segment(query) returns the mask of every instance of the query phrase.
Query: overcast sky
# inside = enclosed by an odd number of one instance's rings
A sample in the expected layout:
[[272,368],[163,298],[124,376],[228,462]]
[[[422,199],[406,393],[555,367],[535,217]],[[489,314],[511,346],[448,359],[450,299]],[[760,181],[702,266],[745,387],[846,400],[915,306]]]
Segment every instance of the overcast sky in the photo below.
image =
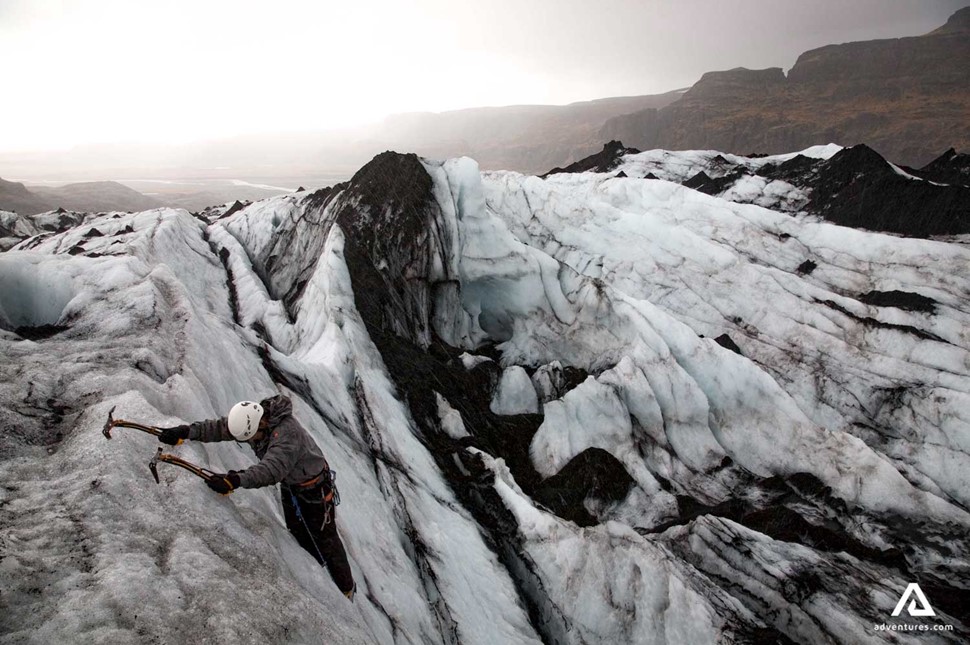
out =
[[529,103],[560,104],[603,97],[657,93],[691,85],[706,71],[733,68],[791,67],[801,51],[831,43],[922,34],[934,29],[970,0],[638,0],[356,0],[338,3],[332,0],[0,0],[0,58],[3,62],[3,95],[0,99],[0,151],[42,149],[94,142],[183,142],[257,132],[331,129],[373,122],[390,113]]

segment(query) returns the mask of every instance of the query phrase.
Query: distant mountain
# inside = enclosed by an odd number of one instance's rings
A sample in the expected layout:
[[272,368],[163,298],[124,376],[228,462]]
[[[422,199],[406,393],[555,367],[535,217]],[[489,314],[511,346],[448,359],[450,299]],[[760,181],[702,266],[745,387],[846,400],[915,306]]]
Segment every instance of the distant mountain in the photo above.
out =
[[140,211],[163,207],[165,203],[147,196],[119,183],[112,181],[99,181],[68,184],[58,187],[43,187],[33,186],[29,189],[45,201],[58,207],[70,210],[90,212],[125,211]]
[[129,211],[142,211],[160,207],[167,204],[142,194],[117,182],[107,181],[76,183],[58,187],[32,186],[28,188],[22,183],[7,181],[0,178],[0,210],[12,211],[22,215],[32,215],[61,208],[66,210],[86,212]]
[[781,69],[750,70],[742,68],[705,74],[681,99],[663,108],[649,108],[609,119],[599,133],[601,142],[617,139],[641,149],[714,149],[741,154],[758,152],[774,154],[833,141],[843,145],[865,143],[894,162],[922,166],[953,145],[959,150],[970,146],[970,6],[955,13],[943,27],[923,36],[830,45],[803,53],[786,77]]
[[[924,36],[829,45],[803,53],[788,74],[778,67],[760,70],[738,69],[705,73],[692,87],[655,95],[606,98],[561,106],[531,105],[474,108],[437,113],[394,114],[377,126],[346,131],[263,133],[177,146],[131,144],[87,145],[60,152],[0,154],[0,175],[35,178],[57,177],[77,181],[107,177],[206,181],[243,178],[275,185],[320,187],[346,180],[362,164],[382,150],[404,150],[439,159],[465,155],[476,159],[484,170],[503,169],[535,174],[565,167],[601,149],[604,143],[616,139],[639,149],[712,149],[739,154],[785,152],[833,142],[846,146],[864,143],[894,162],[920,168],[951,147],[961,152],[970,147],[970,10],[957,11],[945,25]],[[225,190],[217,195],[185,195],[165,201],[194,210],[212,204],[267,196]]]
[[444,158],[463,155],[473,157],[484,169],[508,169],[531,173],[540,173],[556,166],[564,166],[587,155],[591,150],[600,147],[599,131],[605,122],[613,117],[634,112],[664,108],[681,97],[683,89],[656,95],[610,98],[560,106],[536,105],[478,108],[438,113],[421,113],[394,115],[388,118],[373,138],[382,145],[370,146],[376,148],[407,149],[432,158]]
[[0,210],[15,212],[22,215],[32,214],[54,209],[50,202],[27,189],[22,183],[7,181],[0,178]]

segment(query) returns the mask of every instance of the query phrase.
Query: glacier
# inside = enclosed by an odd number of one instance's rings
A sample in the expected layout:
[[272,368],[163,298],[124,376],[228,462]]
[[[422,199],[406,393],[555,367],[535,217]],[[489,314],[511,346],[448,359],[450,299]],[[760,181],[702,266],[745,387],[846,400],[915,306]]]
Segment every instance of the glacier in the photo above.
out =
[[[970,623],[970,249],[966,235],[920,239],[840,226],[805,209],[817,196],[810,185],[757,175],[764,167],[804,159],[829,162],[845,149],[822,146],[790,155],[753,159],[709,151],[627,153],[607,172],[563,172],[542,177],[479,169],[472,159],[435,160],[384,152],[344,184],[196,214],[172,208],[139,213],[45,214],[32,219],[3,213],[5,251],[0,254],[0,508],[0,643],[94,642],[461,643],[957,642]],[[122,428],[107,442],[99,432],[108,414],[161,426],[224,415],[234,402],[284,392],[338,474],[338,524],[359,587],[351,605],[286,530],[276,494],[267,488],[218,497],[184,471],[159,466],[160,486],[147,473],[156,439]],[[875,632],[913,581],[918,581],[938,614],[918,622],[954,624],[954,632]],[[172,451],[215,471],[247,467],[253,456],[236,445],[188,443]],[[690,186],[701,171],[709,179],[729,177],[715,192]]]

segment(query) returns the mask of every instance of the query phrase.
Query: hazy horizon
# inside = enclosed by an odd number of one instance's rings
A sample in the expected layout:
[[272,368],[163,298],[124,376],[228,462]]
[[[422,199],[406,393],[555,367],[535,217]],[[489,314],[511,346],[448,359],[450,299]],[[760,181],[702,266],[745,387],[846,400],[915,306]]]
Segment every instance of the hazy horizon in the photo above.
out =
[[0,121],[0,153],[26,153],[112,145],[162,146],[299,132],[335,132],[376,124],[393,114],[518,105],[562,105],[611,97],[658,94],[692,85],[704,72],[737,67],[790,69],[801,52],[831,43],[920,35],[937,27],[969,0],[906,1],[900,0],[815,1],[635,2],[588,3],[576,0],[532,2],[524,6],[505,0],[459,7],[441,0],[422,0],[407,7],[386,0],[338,6],[299,1],[276,3],[271,11],[261,4],[223,0],[201,4],[178,1],[155,5],[108,0],[93,2],[70,0],[31,2],[16,0],[0,3],[0,56],[9,61],[8,82],[20,98],[5,105],[6,118]]

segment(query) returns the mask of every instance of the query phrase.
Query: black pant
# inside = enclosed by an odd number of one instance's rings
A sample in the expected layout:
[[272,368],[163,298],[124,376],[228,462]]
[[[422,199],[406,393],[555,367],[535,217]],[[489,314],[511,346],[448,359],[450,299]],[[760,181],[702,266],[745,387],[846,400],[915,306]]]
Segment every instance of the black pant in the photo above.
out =
[[[320,486],[309,491],[295,492],[287,486],[281,484],[281,498],[287,527],[301,546],[311,554],[320,564],[328,569],[332,578],[340,590],[345,593],[354,588],[354,582],[352,572],[343,545],[336,528],[335,508],[332,501],[324,500],[324,487]],[[294,492],[302,519],[298,515],[292,496]]]

